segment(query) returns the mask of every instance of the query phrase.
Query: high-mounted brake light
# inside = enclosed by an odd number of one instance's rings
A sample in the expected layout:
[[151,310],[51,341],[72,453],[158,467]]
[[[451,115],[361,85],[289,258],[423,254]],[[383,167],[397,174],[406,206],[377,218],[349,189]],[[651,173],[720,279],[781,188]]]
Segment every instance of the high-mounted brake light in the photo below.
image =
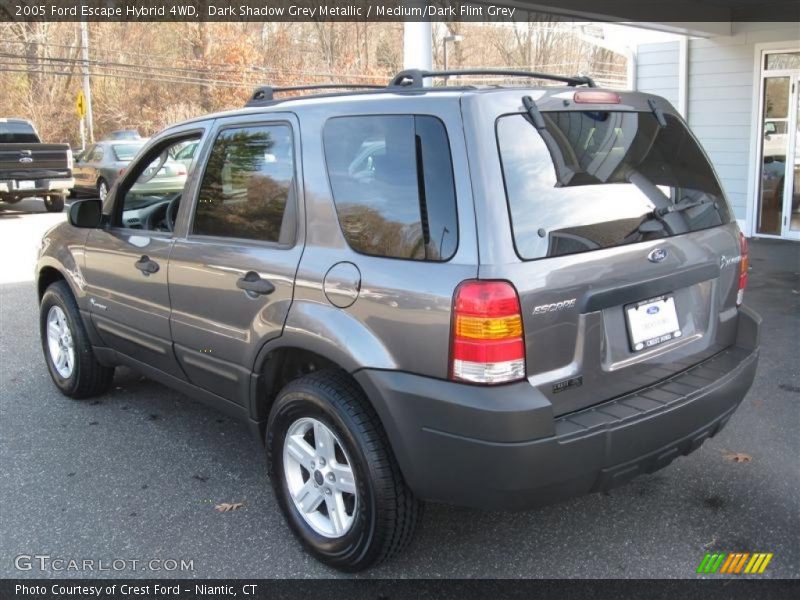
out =
[[619,95],[614,92],[598,90],[582,90],[574,93],[573,100],[575,103],[596,104],[619,104],[621,100]]
[[451,379],[483,384],[497,384],[523,379],[525,375],[525,352],[522,321],[518,295],[514,287],[507,281],[482,281],[472,280],[461,283],[455,292],[451,346]]
[[740,261],[739,265],[740,269],[739,274],[739,280],[737,298],[737,306],[741,305],[743,301],[743,294],[748,282],[749,258],[749,247],[747,239],[742,232],[739,233],[740,241]]

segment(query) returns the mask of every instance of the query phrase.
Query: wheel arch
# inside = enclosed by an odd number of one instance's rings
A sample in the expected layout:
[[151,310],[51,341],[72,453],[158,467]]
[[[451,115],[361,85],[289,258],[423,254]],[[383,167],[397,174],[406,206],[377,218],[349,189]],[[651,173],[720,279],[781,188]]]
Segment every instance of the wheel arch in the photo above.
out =
[[251,418],[261,424],[262,442],[264,429],[273,403],[280,391],[290,382],[310,373],[325,369],[334,369],[344,372],[355,381],[350,372],[337,358],[327,356],[302,343],[284,343],[282,344],[267,344],[260,354],[251,386],[250,410]]
[[355,381],[353,374],[363,368],[396,369],[397,365],[388,350],[372,331],[351,313],[332,306],[316,302],[294,300],[282,334],[264,343],[257,354],[253,366],[254,381],[250,387],[250,411],[252,419],[258,422],[266,422],[272,402],[282,386],[291,381],[290,371],[301,376],[318,368],[336,368],[346,373]]
[[60,269],[50,265],[45,265],[38,270],[37,277],[37,296],[40,303],[48,287],[58,281],[67,281],[67,279]]

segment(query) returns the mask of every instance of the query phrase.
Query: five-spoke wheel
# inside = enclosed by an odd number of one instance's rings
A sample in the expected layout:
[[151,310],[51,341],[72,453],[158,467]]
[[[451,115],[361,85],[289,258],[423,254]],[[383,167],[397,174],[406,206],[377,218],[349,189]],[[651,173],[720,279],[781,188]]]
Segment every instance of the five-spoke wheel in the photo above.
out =
[[353,524],[358,502],[358,496],[351,464],[343,445],[334,432],[323,423],[313,418],[300,418],[289,427],[284,443],[283,460],[286,483],[295,506],[305,520],[317,533],[331,538],[340,537],[349,531]]
[[273,403],[268,423],[266,444],[271,481],[281,508],[294,532],[315,556],[330,566],[349,571],[363,570],[399,552],[410,541],[422,507],[405,484],[380,421],[363,391],[349,374],[333,368],[312,372],[289,383],[282,389]]
[[56,370],[60,376],[66,379],[71,376],[75,365],[75,352],[72,334],[65,314],[59,306],[52,306],[48,312],[47,321],[47,340],[50,357]]

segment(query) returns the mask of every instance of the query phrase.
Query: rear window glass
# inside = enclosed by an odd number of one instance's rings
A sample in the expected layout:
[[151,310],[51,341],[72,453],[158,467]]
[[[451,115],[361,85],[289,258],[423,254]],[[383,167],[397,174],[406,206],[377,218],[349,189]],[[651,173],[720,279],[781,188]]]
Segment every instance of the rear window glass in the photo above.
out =
[[648,112],[563,111],[542,113],[547,127],[540,133],[525,115],[506,115],[497,121],[497,136],[516,249],[522,259],[532,259],[577,253],[676,235],[720,225],[731,221],[727,205],[715,174],[695,139],[679,119],[665,114],[667,125],[662,128],[653,114]]
[[112,147],[116,161],[131,161],[143,146],[143,144],[113,144]]
[[447,261],[454,255],[458,244],[456,200],[449,143],[442,121],[430,116],[393,115],[380,116],[339,117],[329,120],[324,129],[324,147],[327,166],[339,221],[346,240],[354,250],[365,254],[414,260]]
[[39,143],[39,139],[34,129],[30,124],[21,122],[0,122],[0,143]]

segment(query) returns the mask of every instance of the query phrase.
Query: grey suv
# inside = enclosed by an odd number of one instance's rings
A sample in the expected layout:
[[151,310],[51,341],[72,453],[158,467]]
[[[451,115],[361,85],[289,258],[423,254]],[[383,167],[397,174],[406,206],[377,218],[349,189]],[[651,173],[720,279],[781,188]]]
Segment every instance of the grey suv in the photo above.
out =
[[[741,305],[748,272],[747,248],[707,156],[674,108],[659,96],[597,89],[589,78],[504,72],[563,83],[560,87],[428,87],[422,83],[446,73],[406,71],[384,88],[275,99],[278,89],[260,88],[245,109],[186,121],[152,138],[101,203],[90,199],[72,204],[68,221],[45,234],[37,267],[43,351],[53,381],[65,395],[81,399],[107,391],[117,364],[131,368],[244,420],[266,448],[272,487],[293,531],[318,559],[342,570],[362,570],[394,554],[410,541],[425,500],[494,509],[522,509],[578,494],[606,490],[691,452],[724,427],[753,381],[758,355],[759,316]],[[182,191],[145,186],[176,149],[197,142]]]

